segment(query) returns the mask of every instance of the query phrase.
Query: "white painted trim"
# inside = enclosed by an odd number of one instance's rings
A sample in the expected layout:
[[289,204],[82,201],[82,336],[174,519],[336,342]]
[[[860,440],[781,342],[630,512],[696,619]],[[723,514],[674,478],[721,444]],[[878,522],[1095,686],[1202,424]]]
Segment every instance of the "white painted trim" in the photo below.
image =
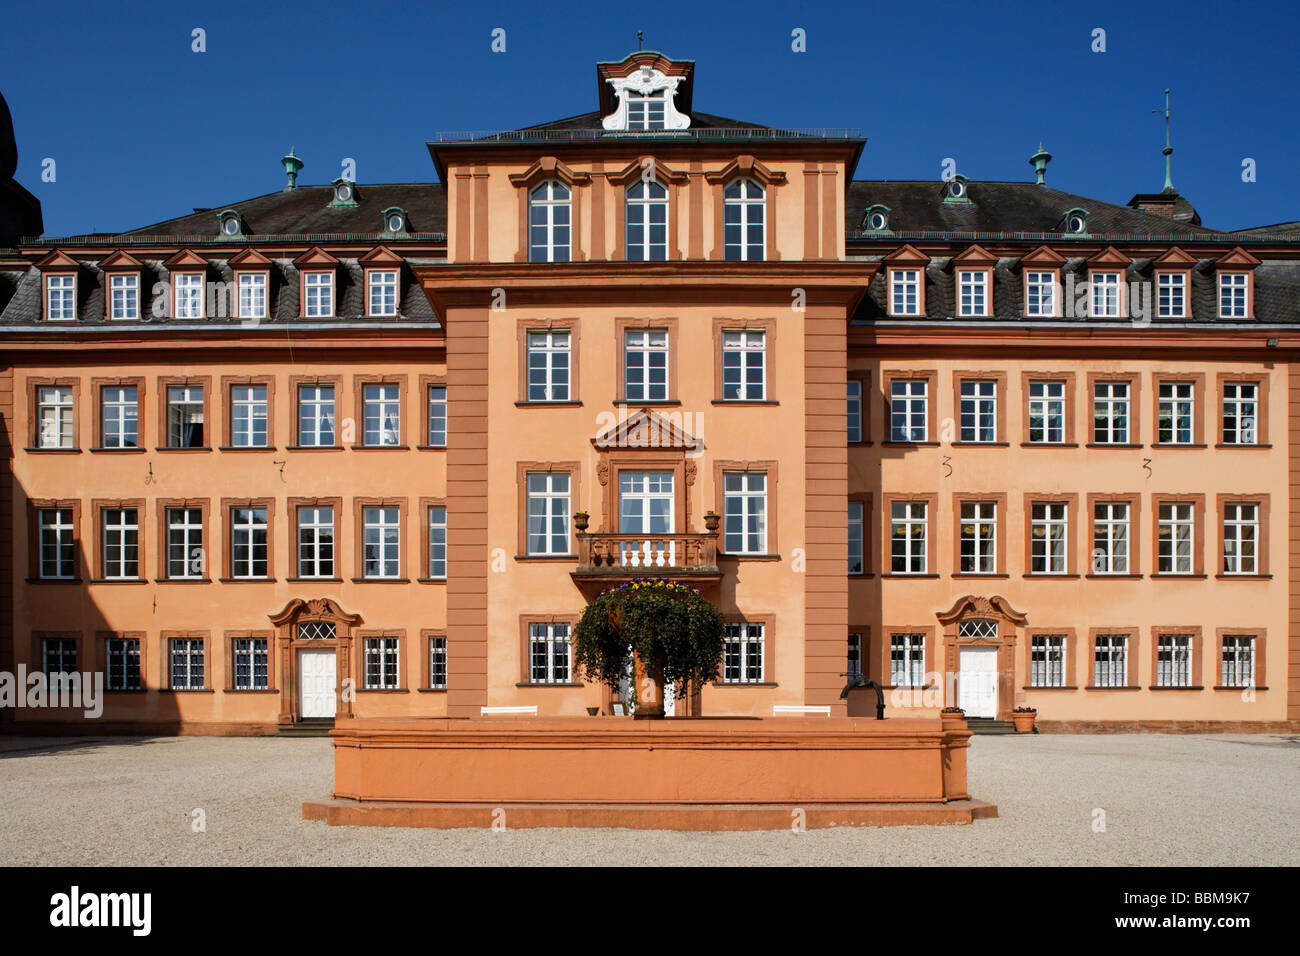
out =
[[629,76],[608,80],[618,100],[615,111],[602,119],[602,127],[607,130],[628,130],[628,92],[632,91],[645,95],[664,90],[665,108],[665,130],[687,129],[690,125],[690,117],[676,110],[675,99],[678,86],[686,78],[682,76],[669,77],[657,69],[644,66]]
[[830,705],[816,706],[782,705],[773,705],[773,716],[823,715],[829,717],[831,713]]
[[519,714],[524,715],[537,716],[539,708],[535,705],[528,705],[526,706],[482,706],[480,709],[480,716],[503,715]]

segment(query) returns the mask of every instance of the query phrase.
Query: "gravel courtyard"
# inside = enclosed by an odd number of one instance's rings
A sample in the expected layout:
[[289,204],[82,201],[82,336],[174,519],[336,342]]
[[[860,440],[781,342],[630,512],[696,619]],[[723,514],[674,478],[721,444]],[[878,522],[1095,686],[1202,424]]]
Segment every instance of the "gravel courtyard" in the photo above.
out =
[[[644,833],[636,839],[642,863],[672,865],[1037,865],[1300,865],[1300,737],[1271,735],[1127,735],[975,737],[970,762],[970,792],[999,806],[1000,818],[962,826],[819,830],[746,833]],[[630,844],[624,831],[550,829],[517,831],[338,828],[300,820],[300,803],[331,790],[331,751],[327,739],[204,738],[53,739],[0,737],[0,865],[352,865],[506,865],[626,863]],[[202,809],[206,832],[192,832],[194,810]],[[1094,832],[1096,809],[1105,811],[1105,832]]]

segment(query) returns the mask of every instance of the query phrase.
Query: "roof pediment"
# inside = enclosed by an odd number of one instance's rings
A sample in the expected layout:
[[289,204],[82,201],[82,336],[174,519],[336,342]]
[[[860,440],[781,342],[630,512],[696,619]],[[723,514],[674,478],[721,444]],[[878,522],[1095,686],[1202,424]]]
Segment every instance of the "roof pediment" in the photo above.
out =
[[736,178],[744,177],[753,179],[765,185],[784,185],[787,180],[786,173],[771,169],[751,155],[741,155],[718,171],[705,174],[706,180],[712,184],[725,184]]
[[1023,266],[1045,266],[1051,268],[1058,268],[1066,262],[1065,258],[1046,245],[1041,245],[1028,253],[1020,259],[1018,265]]
[[911,244],[907,244],[883,257],[883,262],[887,265],[923,265],[929,263],[930,258]]
[[1155,266],[1183,266],[1192,267],[1197,263],[1197,259],[1177,246],[1173,246],[1152,261]]
[[208,260],[188,249],[183,249],[164,261],[164,265],[169,269],[184,268],[206,269]]
[[122,250],[117,250],[99,262],[100,269],[105,271],[116,270],[131,270],[140,269],[144,266],[137,258]]
[[1248,268],[1252,269],[1260,264],[1259,259],[1238,245],[1216,262],[1216,268]]
[[1132,259],[1112,246],[1108,247],[1087,260],[1089,268],[1094,269],[1106,267],[1125,268],[1132,264]]
[[272,261],[259,252],[251,248],[246,248],[228,260],[230,267],[247,268],[269,268]]
[[998,257],[977,244],[973,244],[952,259],[953,263],[959,265],[995,265]]
[[647,408],[643,408],[611,428],[591,439],[593,446],[600,451],[624,450],[643,450],[647,449],[692,451],[701,447],[701,441],[670,420]]
[[54,271],[75,271],[79,266],[79,262],[58,249],[54,249],[48,254],[36,262],[36,267],[43,272]]
[[404,264],[404,259],[385,246],[381,245],[370,250],[357,261],[364,266],[399,266]]
[[308,267],[329,268],[338,268],[339,260],[331,254],[315,245],[293,261],[295,266],[300,269]]

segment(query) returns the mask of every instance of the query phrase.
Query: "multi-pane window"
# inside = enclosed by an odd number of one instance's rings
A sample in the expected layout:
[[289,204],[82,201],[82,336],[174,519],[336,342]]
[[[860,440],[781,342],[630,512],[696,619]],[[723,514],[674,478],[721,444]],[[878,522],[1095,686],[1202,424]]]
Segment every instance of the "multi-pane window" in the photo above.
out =
[[529,203],[530,262],[570,262],[571,211],[569,188],[557,181],[546,181],[531,190]]
[[1225,635],[1222,640],[1220,671],[1220,685],[1224,687],[1252,687],[1255,683],[1255,637],[1251,635]]
[[204,396],[203,386],[199,385],[168,386],[167,396],[168,448],[186,448],[205,447]]
[[363,576],[367,578],[400,578],[400,508],[391,506],[363,507]]
[[400,688],[399,657],[399,639],[395,637],[368,637],[364,639],[364,688],[368,690],[391,690]]
[[309,272],[304,275],[304,315],[310,318],[331,317],[334,313],[333,299],[334,295],[334,275],[329,272]]
[[1062,382],[1030,381],[1029,386],[1028,408],[1029,420],[1029,441],[1035,443],[1063,443],[1065,439],[1065,428],[1066,406],[1065,393],[1066,385]]
[[765,259],[765,189],[757,182],[747,179],[738,179],[727,185],[724,191],[724,259],[735,261],[760,261]]
[[1159,418],[1158,439],[1159,443],[1178,444],[1191,444],[1194,440],[1194,383],[1164,382],[1159,385],[1159,401],[1158,414]]
[[663,261],[667,260],[668,210],[668,194],[666,188],[658,182],[637,181],[626,189],[626,256],[629,261]]
[[890,667],[889,684],[898,687],[924,687],[925,647],[925,635],[921,633],[892,633],[890,637]]
[[896,501],[891,503],[891,571],[896,574],[927,573],[927,502],[902,502]]
[[996,572],[996,502],[962,502],[960,506],[960,517],[959,568],[961,573],[991,574]]
[[865,561],[864,546],[865,540],[864,503],[860,501],[848,501],[848,574],[860,574],[865,573]]
[[723,662],[723,683],[762,683],[764,678],[764,623],[732,623],[726,625],[724,637]]
[[1093,684],[1097,687],[1127,687],[1128,677],[1128,636],[1123,634],[1099,634],[1096,638],[1094,653],[1094,663]]
[[1096,502],[1094,508],[1093,559],[1092,571],[1096,574],[1128,574],[1130,569],[1130,506],[1128,502]]
[[139,447],[138,421],[138,395],[137,388],[133,386],[104,386],[101,392],[101,446],[105,448],[132,448]]
[[203,690],[205,685],[204,641],[200,638],[171,638],[169,642],[169,687],[174,690]]
[[958,275],[958,290],[959,316],[984,316],[988,314],[988,273],[983,270],[959,270]]
[[447,521],[446,508],[442,506],[431,506],[428,510],[428,555],[429,561],[428,576],[433,579],[445,579],[447,575]]
[[75,530],[73,509],[68,508],[43,508],[38,511],[40,578],[45,579],[72,579],[75,573]]
[[1249,277],[1246,273],[1220,273],[1219,278],[1220,308],[1220,317],[1227,318],[1247,318],[1247,292]]
[[1066,653],[1066,636],[1062,634],[1038,634],[1032,636],[1030,651],[1030,687],[1064,687],[1066,679],[1065,657]]
[[628,330],[625,334],[625,399],[629,401],[663,401],[668,399],[668,334],[666,330]]
[[997,441],[996,428],[996,397],[997,383],[993,381],[963,380],[960,384],[960,441],[989,443]]
[[1223,527],[1224,574],[1259,574],[1257,543],[1259,539],[1259,505],[1254,503],[1227,503],[1225,507]]
[[173,275],[175,298],[175,318],[180,319],[202,319],[204,314],[204,276],[200,273],[181,273]]
[[851,633],[848,635],[846,676],[852,678],[862,674],[862,658],[863,642],[861,633]]
[[571,333],[567,331],[529,331],[527,335],[527,392],[529,402],[568,402],[571,398]]
[[1090,274],[1091,312],[1092,317],[1120,317],[1121,281],[1121,274],[1117,272],[1103,272]]
[[1055,299],[1056,293],[1056,273],[1049,271],[1030,271],[1025,273],[1026,303],[1026,315],[1038,317],[1054,317],[1056,313]]
[[167,560],[167,578],[198,578],[204,576],[206,563],[203,545],[202,510],[198,508],[166,508]]
[[722,336],[722,378],[723,398],[729,400],[744,400],[759,401],[765,399],[765,351],[766,337],[764,331],[723,331]]
[[730,554],[763,554],[767,552],[767,474],[762,472],[724,472],[724,509],[723,520],[724,550]]
[[139,320],[139,276],[134,274],[118,275],[110,276],[110,315],[113,320]]
[[269,686],[269,665],[268,642],[266,638],[237,638],[232,640],[232,663],[233,667],[232,684],[234,690],[266,690]]
[[1193,544],[1194,540],[1194,507],[1192,503],[1176,502],[1162,502],[1158,508],[1157,545],[1158,574],[1194,574]]
[[1252,445],[1258,442],[1257,428],[1258,396],[1259,386],[1254,383],[1226,383],[1224,387],[1223,406],[1223,431],[1225,443]]
[[36,440],[38,448],[72,448],[74,443],[74,409],[73,388],[64,386],[38,387],[36,396],[37,402],[38,429]]
[[267,273],[263,272],[239,273],[237,284],[239,318],[244,319],[263,319],[267,317]]
[[335,390],[333,385],[305,384],[298,386],[298,445],[308,447],[326,447],[335,445]]
[[46,318],[50,321],[70,321],[76,318],[75,293],[75,275],[49,275],[46,280],[47,293]]
[[335,622],[322,620],[309,620],[298,622],[296,630],[297,640],[333,640],[337,638],[337,630]]
[[1181,272],[1158,272],[1157,277],[1157,313],[1159,317],[1176,318],[1186,317],[1186,274]]
[[890,269],[889,273],[890,291],[890,315],[918,315],[920,310],[920,271],[916,269]]
[[265,578],[268,574],[268,532],[267,511],[266,507],[231,507],[231,578]]
[[636,472],[623,470],[619,474],[619,533],[631,535],[662,535],[674,533],[674,472]]
[[570,553],[569,534],[571,481],[568,472],[540,472],[526,474],[527,503],[527,553],[531,555],[557,554],[561,555]]
[[399,384],[373,384],[363,386],[363,445],[368,446],[396,446],[400,444],[400,396],[401,390]]
[[562,684],[571,682],[570,665],[570,624],[561,622],[540,623],[534,622],[529,624],[529,647],[530,679],[531,683]]
[[1093,427],[1093,442],[1100,444],[1127,444],[1129,440],[1130,396],[1130,386],[1129,382],[1113,381],[1094,382]]
[[1162,634],[1158,636],[1156,654],[1156,687],[1192,687],[1193,672],[1192,661],[1194,638],[1193,634]]
[[863,424],[862,381],[857,379],[851,379],[846,382],[847,394],[847,441],[851,443],[863,441]]
[[666,118],[666,91],[661,90],[648,93],[643,93],[633,90],[627,90],[627,130],[661,130],[665,128]]
[[429,447],[446,447],[447,441],[447,390],[445,386],[437,385],[430,385],[428,391],[428,433],[427,440]]
[[106,667],[106,689],[113,691],[132,691],[141,689],[140,642],[139,638],[109,638],[106,643],[107,658]]
[[429,689],[447,689],[447,645],[445,636],[430,636],[428,640],[429,667],[428,684]]
[[891,442],[924,442],[928,440],[928,379],[897,379],[890,382],[890,418]]
[[42,669],[47,678],[59,675],[72,675],[77,673],[77,641],[72,638],[42,638]]
[[233,385],[231,389],[231,446],[236,447],[266,447],[268,442],[268,390],[266,385]]
[[335,574],[335,518],[333,506],[304,506],[297,509],[298,529],[297,539],[298,567],[298,576],[304,578],[333,578]]
[[367,271],[368,297],[369,315],[374,316],[396,316],[398,312],[398,272],[394,270],[383,270],[373,269]]
[[1064,502],[1036,502],[1031,504],[1031,574],[1067,574],[1068,505]]
[[105,508],[102,512],[103,574],[106,579],[135,579],[139,577],[139,535],[138,512],[136,508]]

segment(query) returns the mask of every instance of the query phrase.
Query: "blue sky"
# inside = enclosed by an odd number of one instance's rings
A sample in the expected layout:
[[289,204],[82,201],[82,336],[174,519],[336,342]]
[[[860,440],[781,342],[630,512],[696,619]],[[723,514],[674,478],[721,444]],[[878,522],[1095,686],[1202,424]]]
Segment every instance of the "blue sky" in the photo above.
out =
[[[774,125],[859,127],[868,140],[857,179],[939,179],[947,157],[972,181],[1031,179],[1028,158],[1041,139],[1052,154],[1049,185],[1118,204],[1162,185],[1163,89],[1173,88],[1174,185],[1197,206],[1206,225],[1228,229],[1300,219],[1299,59],[1294,52],[1300,8],[1291,3],[845,3],[682,3],[573,5],[473,3],[435,4],[296,2],[128,3],[68,2],[11,8],[0,36],[0,86],[14,115],[19,148],[18,179],[43,201],[47,235],[122,230],[277,190],[284,183],[279,159],[292,145],[307,164],[301,182],[329,183],[351,156],[359,183],[430,181],[435,175],[424,144],[438,130],[517,128],[596,109],[595,61],[625,56],[643,29],[647,47],[696,61],[695,107],[708,112]],[[506,53],[491,52],[491,30],[506,29]],[[207,52],[191,51],[191,29],[206,30]],[[807,53],[791,51],[793,29],[806,30]],[[1106,52],[1091,52],[1093,29],[1105,29]],[[1256,160],[1256,182],[1241,181],[1245,158]],[[41,181],[45,158],[55,160],[56,182]]]

